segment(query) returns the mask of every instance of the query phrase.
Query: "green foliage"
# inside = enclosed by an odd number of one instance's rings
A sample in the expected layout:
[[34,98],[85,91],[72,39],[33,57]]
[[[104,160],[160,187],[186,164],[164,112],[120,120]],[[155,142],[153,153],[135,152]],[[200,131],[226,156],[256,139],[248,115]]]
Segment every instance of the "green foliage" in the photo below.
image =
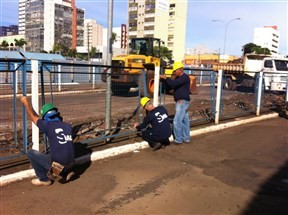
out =
[[22,38],[18,40],[16,39],[14,39],[15,43],[15,46],[18,47],[22,48],[24,45],[27,45],[27,42]]
[[95,58],[97,51],[96,47],[92,47],[90,51],[90,56],[91,58]]
[[4,39],[0,45],[0,49],[3,50],[7,50],[9,46],[9,43],[5,40]]
[[[168,61],[172,60],[172,51],[170,51],[167,47],[163,46],[161,46],[160,49],[160,57],[164,59],[167,59]],[[153,48],[155,53],[159,52],[158,51],[158,47],[156,46]]]
[[243,55],[244,55],[248,53],[263,54],[265,54],[270,55],[271,53],[271,51],[267,48],[262,48],[262,47],[257,45],[253,43],[249,43],[245,45],[244,45],[242,49],[243,53]]
[[114,32],[112,32],[112,43],[113,45],[116,41],[117,43],[117,34]]
[[66,45],[58,43],[57,43],[55,44],[54,45],[52,51],[49,52],[52,53],[57,53],[59,52],[62,56],[69,57],[75,57],[73,58],[77,57],[77,50],[75,49],[69,49]]

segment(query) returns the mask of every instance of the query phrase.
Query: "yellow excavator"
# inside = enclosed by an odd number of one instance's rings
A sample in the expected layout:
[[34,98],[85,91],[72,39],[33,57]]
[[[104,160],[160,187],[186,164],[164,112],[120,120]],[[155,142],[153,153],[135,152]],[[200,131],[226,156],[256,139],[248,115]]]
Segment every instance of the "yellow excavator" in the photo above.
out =
[[[161,45],[162,41],[157,38],[152,38],[147,37],[143,38],[131,38],[130,50],[128,55],[122,55],[116,56],[112,58],[111,81],[111,90],[114,95],[120,95],[127,94],[131,87],[139,87],[139,84],[143,88],[145,83],[148,95],[152,97],[154,90],[154,74],[155,66],[159,66],[164,69],[164,73],[167,77],[171,77],[173,72],[171,68],[167,67],[167,63],[161,58],[160,53]],[[146,83],[142,77],[138,78],[142,71],[145,69]],[[106,75],[105,71],[102,75],[102,81],[106,82]],[[194,89],[196,85],[195,81],[195,77],[193,77],[192,83],[194,79]],[[144,89],[139,89],[142,91]]]

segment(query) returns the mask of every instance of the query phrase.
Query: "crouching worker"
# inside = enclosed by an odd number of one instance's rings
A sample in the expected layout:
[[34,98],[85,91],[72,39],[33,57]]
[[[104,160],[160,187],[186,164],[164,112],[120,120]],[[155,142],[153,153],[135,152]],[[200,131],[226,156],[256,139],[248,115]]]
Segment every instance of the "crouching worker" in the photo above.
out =
[[145,118],[143,123],[139,125],[138,121],[134,125],[134,129],[135,127],[138,131],[142,130],[142,136],[143,140],[147,141],[149,145],[153,150],[154,151],[166,146],[170,144],[169,139],[171,135],[171,129],[168,116],[167,110],[162,106],[154,107],[151,102],[151,100],[147,97],[143,97],[140,101],[141,106],[147,111],[147,114]]
[[47,103],[41,108],[41,119],[32,107],[26,96],[21,97],[21,101],[26,108],[28,116],[37,127],[47,135],[49,143],[50,149],[50,153],[42,153],[36,150],[30,150],[27,152],[27,156],[30,161],[35,173],[38,178],[31,181],[32,185],[44,185],[48,186],[52,184],[52,180],[56,179],[58,176],[63,177],[66,181],[70,180],[74,173],[72,170],[74,163],[75,158],[74,145],[72,141],[72,127],[67,123],[63,122],[59,112],[57,108],[53,104]]

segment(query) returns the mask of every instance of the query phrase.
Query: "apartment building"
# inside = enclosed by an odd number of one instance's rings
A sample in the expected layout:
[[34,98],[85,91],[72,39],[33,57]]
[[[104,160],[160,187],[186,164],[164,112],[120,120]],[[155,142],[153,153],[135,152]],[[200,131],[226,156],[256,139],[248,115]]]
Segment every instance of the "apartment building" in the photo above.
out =
[[89,45],[90,49],[92,47],[102,46],[103,44],[103,26],[97,23],[96,20],[90,19],[85,19],[84,22],[84,46],[88,47]]
[[26,1],[28,0],[19,0],[18,7],[18,34],[23,35],[25,35],[25,9]]
[[260,46],[264,48],[268,48],[271,52],[274,56],[275,55],[279,54],[279,49],[280,33],[277,28],[277,26],[266,26],[262,27],[256,28],[254,30],[254,36],[253,43]]
[[53,49],[54,44],[61,44],[66,46],[69,48],[76,48],[76,45],[83,45],[84,35],[84,10],[75,7],[75,0],[51,0],[47,1],[41,0],[19,0],[19,34],[25,34],[25,39],[28,43],[27,49],[30,51],[40,51],[42,50],[49,51]]
[[129,39],[134,38],[149,37],[160,38],[164,43],[167,48],[172,51],[172,55],[174,60],[178,61],[183,60],[185,51],[186,27],[187,12],[187,8],[188,0],[180,0],[182,1],[174,0],[129,0],[128,5],[128,12],[129,14],[128,19],[129,27],[128,31]]

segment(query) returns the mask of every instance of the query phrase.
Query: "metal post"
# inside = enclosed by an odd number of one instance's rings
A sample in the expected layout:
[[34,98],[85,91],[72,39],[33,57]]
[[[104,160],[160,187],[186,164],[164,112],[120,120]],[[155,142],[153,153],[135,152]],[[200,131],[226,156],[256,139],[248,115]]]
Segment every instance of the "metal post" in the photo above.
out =
[[60,93],[61,89],[61,67],[62,69],[61,65],[58,65],[57,69],[58,67],[58,90]]
[[159,82],[160,72],[160,66],[158,65],[155,66],[154,81],[154,88],[153,99],[154,97],[153,102],[153,106],[157,107],[159,103],[159,86],[160,80]]
[[95,89],[95,74],[96,76],[95,72],[96,74],[96,69],[94,65],[92,68],[92,88]]
[[[22,123],[23,121],[23,138],[24,152],[27,153],[28,144],[27,141],[28,132],[27,131],[27,114],[26,109],[24,105],[22,105],[22,110],[23,118]],[[25,62],[22,66],[22,90],[23,96],[26,96],[27,86],[26,67],[27,65],[26,60]]]
[[200,77],[200,85],[202,85],[203,77],[203,69],[202,71],[203,66],[201,66]]
[[288,105],[288,76],[287,74],[286,83],[286,95],[285,104]]
[[[107,40],[108,44],[107,45],[107,65],[110,66],[112,65],[112,36],[113,16],[113,0],[109,0],[108,3],[108,23]],[[106,84],[107,82],[106,89],[106,99],[105,118],[105,130],[107,131],[111,129],[111,68],[108,68],[107,72],[106,76],[107,74]]]
[[216,99],[215,116],[215,124],[219,124],[220,112],[221,97],[222,89],[222,84],[223,70],[218,70],[218,75],[217,90]]
[[285,113],[287,117],[288,115],[288,76],[287,74],[286,83],[286,89],[285,104]]
[[258,86],[257,100],[256,107],[256,116],[259,116],[260,115],[261,103],[262,94],[263,78],[263,71],[260,71],[259,75]]
[[15,93],[18,94],[18,87],[19,89],[18,82],[18,72],[17,67],[18,69],[18,64],[16,63],[14,63],[15,77]]
[[[38,60],[31,60],[32,78],[31,90],[32,94],[31,98],[32,102],[32,106],[36,113],[38,114],[39,106],[39,101],[38,90],[39,92],[38,85],[39,81],[38,74]],[[40,151],[39,150],[39,129],[33,122],[32,124],[32,140],[33,144],[32,149]]]

